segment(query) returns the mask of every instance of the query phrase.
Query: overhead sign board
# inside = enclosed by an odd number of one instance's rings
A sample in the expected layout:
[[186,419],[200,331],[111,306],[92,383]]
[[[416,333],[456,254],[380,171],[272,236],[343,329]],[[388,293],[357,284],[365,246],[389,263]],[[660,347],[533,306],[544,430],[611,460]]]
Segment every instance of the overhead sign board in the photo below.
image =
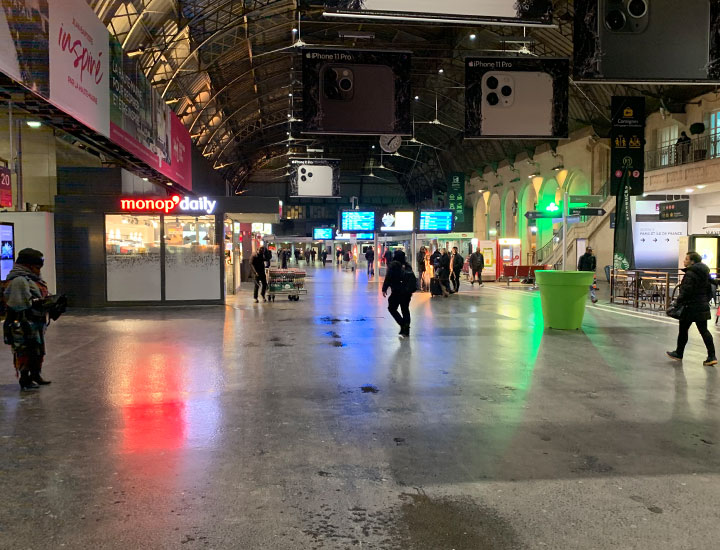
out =
[[464,221],[465,190],[465,174],[462,172],[454,172],[449,174],[448,191],[448,208],[454,212],[454,222],[456,223]]
[[383,213],[382,213],[380,219],[381,223],[380,232],[405,232],[410,233],[414,231],[414,211],[392,211]]
[[449,210],[421,210],[419,216],[419,233],[444,233],[451,232],[453,228],[453,223],[454,213]]
[[313,228],[313,240],[333,240],[333,228]]
[[689,201],[685,200],[677,201],[663,202],[659,204],[659,220],[688,221],[689,217]]
[[616,196],[620,191],[622,181],[625,177],[629,188],[629,195],[642,195],[644,187],[645,102],[645,97],[635,97],[613,96],[611,103],[611,120],[612,124],[611,133],[611,194]]
[[341,212],[341,221],[340,228],[342,232],[373,232],[375,229],[375,211],[346,210]]
[[569,216],[604,216],[607,212],[602,208],[586,207],[584,208],[569,208]]
[[544,219],[554,219],[558,216],[557,212],[553,211],[529,211],[525,213],[525,217],[529,220]]

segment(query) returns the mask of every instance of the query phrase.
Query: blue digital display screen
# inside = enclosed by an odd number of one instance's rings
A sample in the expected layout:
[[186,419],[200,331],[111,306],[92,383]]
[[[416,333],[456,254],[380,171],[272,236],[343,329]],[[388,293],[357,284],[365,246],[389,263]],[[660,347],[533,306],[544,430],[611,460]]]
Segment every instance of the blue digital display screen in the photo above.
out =
[[375,212],[371,211],[343,211],[341,215],[341,231],[354,233],[361,232],[373,232],[375,229]]
[[313,240],[333,240],[333,228],[313,228]]
[[451,232],[453,228],[453,219],[454,213],[451,211],[420,211],[419,231],[422,233],[430,233]]
[[[356,233],[355,236],[356,240],[361,241],[370,241],[374,240],[374,233]],[[344,233],[339,233],[335,236],[335,240],[350,240],[352,236],[348,233],[342,234]]]

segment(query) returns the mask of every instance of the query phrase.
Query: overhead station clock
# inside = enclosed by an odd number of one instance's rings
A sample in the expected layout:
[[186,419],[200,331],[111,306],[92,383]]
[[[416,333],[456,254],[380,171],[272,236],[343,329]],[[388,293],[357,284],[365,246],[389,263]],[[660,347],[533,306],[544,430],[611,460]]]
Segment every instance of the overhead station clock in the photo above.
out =
[[387,153],[394,153],[398,151],[402,144],[402,136],[396,135],[382,135],[379,140],[381,149]]

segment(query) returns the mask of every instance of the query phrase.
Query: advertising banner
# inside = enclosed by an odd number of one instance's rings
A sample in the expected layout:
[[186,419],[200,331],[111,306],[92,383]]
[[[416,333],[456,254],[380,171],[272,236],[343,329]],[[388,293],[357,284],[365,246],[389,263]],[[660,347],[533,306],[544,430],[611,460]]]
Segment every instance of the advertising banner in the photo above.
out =
[[643,194],[644,180],[645,108],[645,97],[633,97],[613,96],[611,100],[611,174],[611,194],[617,196],[621,191],[621,183],[627,174],[628,178],[629,194],[633,196]]
[[12,198],[11,173],[10,169],[0,165],[0,207],[11,207],[13,203]]
[[381,223],[380,230],[382,232],[404,232],[411,233],[415,230],[414,211],[387,211],[380,213],[380,219]]
[[461,172],[454,172],[449,174],[448,193],[448,208],[454,212],[454,220],[455,224],[464,221],[465,189],[465,174]]
[[621,181],[619,192],[616,198],[616,218],[614,236],[614,243],[613,264],[615,269],[627,270],[635,268],[632,210],[629,182],[629,173]]
[[333,17],[352,16],[379,19],[413,19],[418,21],[460,23],[476,21],[486,23],[522,24],[526,26],[544,26],[552,24],[552,0],[525,0],[521,1],[501,0],[447,0],[441,3],[434,0],[329,0],[325,2],[326,10],[325,15]]
[[645,200],[638,198],[635,204],[635,220],[634,235],[635,269],[673,269],[677,267],[680,254],[680,238],[687,236],[687,216],[683,222],[679,217],[673,218],[664,218],[667,213],[676,214],[682,207],[675,209],[666,206],[679,206],[683,202],[687,207],[688,201],[680,201],[665,203],[655,200]]
[[0,223],[0,279],[4,282],[13,266],[15,258],[14,225],[11,223]]
[[465,138],[566,138],[568,134],[569,60],[554,58],[524,58],[489,57],[485,58],[465,58],[466,87],[465,100]]
[[296,158],[291,160],[290,181],[290,197],[340,197],[340,159],[302,159]]
[[192,187],[191,154],[191,139],[188,131],[158,93],[153,90],[139,66],[125,55],[120,47],[84,0],[64,0],[50,3],[45,0],[2,0],[0,12],[0,70],[16,80],[89,128],[111,140],[174,182],[188,189]]
[[720,35],[717,31],[720,21],[720,2],[706,0],[574,0],[574,78],[578,80],[628,83],[637,82],[694,82],[703,83],[720,80]]
[[397,52],[327,49],[302,49],[303,93],[303,132],[319,134],[374,135],[412,135],[411,100],[411,55],[407,52]]
[[88,127],[109,138],[109,32],[84,0],[63,0],[50,2],[49,43],[50,102]]

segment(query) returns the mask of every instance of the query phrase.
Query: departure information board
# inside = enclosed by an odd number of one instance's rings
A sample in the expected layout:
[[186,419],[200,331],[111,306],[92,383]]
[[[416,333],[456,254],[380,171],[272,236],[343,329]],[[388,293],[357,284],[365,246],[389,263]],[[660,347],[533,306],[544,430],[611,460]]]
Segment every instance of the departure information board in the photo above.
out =
[[419,220],[419,233],[434,233],[451,232],[453,228],[453,211],[422,211],[421,209]]
[[313,240],[333,240],[333,228],[313,228]]
[[375,212],[371,211],[366,211],[352,210],[350,211],[342,211],[341,216],[341,231],[354,233],[359,232],[374,232],[375,228]]

